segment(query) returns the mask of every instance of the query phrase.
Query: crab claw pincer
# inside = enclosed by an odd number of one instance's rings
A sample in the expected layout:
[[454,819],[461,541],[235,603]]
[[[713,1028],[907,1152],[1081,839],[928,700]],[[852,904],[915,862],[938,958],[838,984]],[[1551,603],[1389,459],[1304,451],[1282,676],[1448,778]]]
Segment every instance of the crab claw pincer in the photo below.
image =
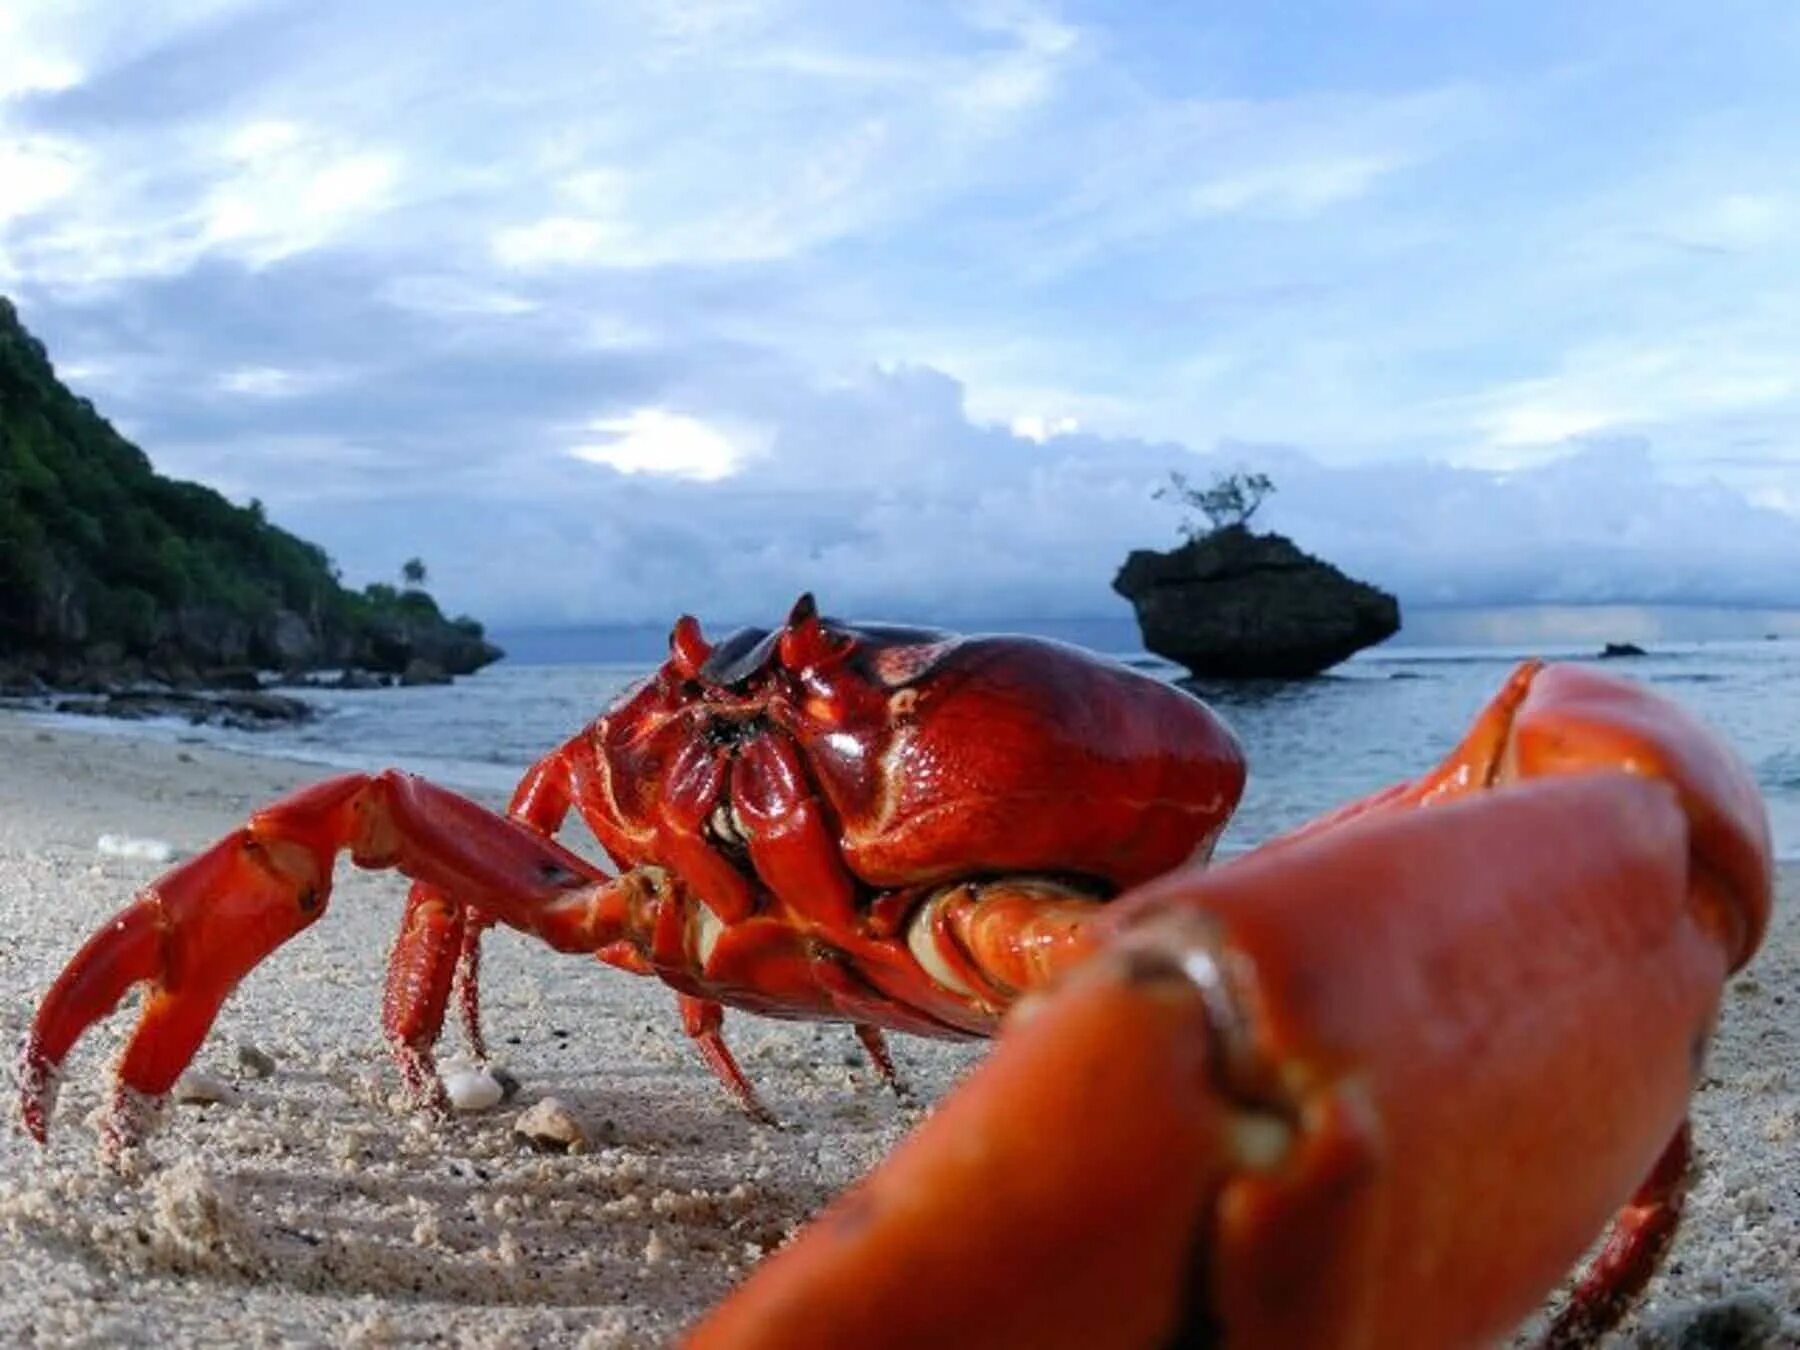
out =
[[1214,869],[1172,872],[1120,898],[1097,927],[1098,954],[1013,1012],[993,1053],[881,1167],[773,1256],[688,1336],[690,1350],[915,1345],[1117,1348],[1179,1344],[1431,1348],[1490,1344],[1531,1313],[1613,1217],[1612,1235],[1545,1344],[1590,1345],[1619,1320],[1673,1237],[1687,1164],[1687,1108],[1727,975],[1752,955],[1770,910],[1771,865],[1766,815],[1748,772],[1726,746],[1677,707],[1642,687],[1588,670],[1524,666],[1441,768]]
[[109,1156],[137,1141],[149,1107],[169,1091],[209,1030],[224,999],[256,964],[321,913],[330,881],[330,861],[302,843],[280,840],[264,842],[244,828],[163,876],[90,938],[59,976],[41,1002],[22,1051],[20,1066],[20,1111],[26,1130],[41,1144],[46,1138],[61,1063],[87,1028],[111,1014],[134,985],[148,985],[137,1023],[116,1070],[115,1093],[101,1139]]

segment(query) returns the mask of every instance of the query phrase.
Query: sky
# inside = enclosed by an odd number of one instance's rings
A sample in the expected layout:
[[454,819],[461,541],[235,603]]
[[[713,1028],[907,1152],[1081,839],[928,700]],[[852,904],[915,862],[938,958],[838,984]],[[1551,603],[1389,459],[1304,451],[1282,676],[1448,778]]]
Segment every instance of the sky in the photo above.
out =
[[1175,543],[1180,514],[1151,494],[1167,474],[1262,470],[1277,486],[1257,520],[1417,605],[1618,601],[1800,606],[1800,10],[1787,0],[1293,3],[551,0],[511,7],[475,0],[5,0],[0,5],[0,283],[64,374],[169,474],[204,481],[329,549],[351,583],[393,578],[417,554],[445,604],[502,624],[777,618],[802,588],[837,613],[948,620],[1126,614],[1108,583],[1129,549]]

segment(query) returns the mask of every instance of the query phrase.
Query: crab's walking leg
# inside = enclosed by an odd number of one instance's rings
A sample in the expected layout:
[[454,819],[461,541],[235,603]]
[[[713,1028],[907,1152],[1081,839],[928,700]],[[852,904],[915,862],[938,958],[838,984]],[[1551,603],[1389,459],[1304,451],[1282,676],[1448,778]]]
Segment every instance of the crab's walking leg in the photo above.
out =
[[[442,1104],[444,1092],[432,1057],[453,988],[458,992],[462,1026],[472,1054],[485,1060],[486,1048],[479,1021],[479,969],[481,936],[495,919],[439,888],[421,880],[412,885],[399,933],[389,961],[383,1008],[383,1026],[409,1095],[417,1105]],[[508,815],[548,839],[560,828],[571,806],[570,763],[580,744],[573,740],[533,765],[514,792]]]
[[1691,1126],[1685,1120],[1652,1172],[1615,1220],[1603,1247],[1571,1295],[1571,1300],[1539,1342],[1539,1350],[1574,1350],[1595,1344],[1620,1321],[1653,1277],[1674,1240],[1691,1179],[1692,1157]]
[[900,1076],[882,1031],[878,1026],[859,1023],[854,1026],[855,1035],[881,1080],[895,1095],[903,1100],[909,1095],[904,1081]]
[[[335,856],[345,850],[360,867],[396,869],[563,951],[592,953],[640,930],[666,897],[668,879],[648,868],[609,878],[572,853],[521,824],[410,775],[393,772],[347,775],[302,790],[253,816],[247,825],[158,880],[89,940],[50,988],[37,1012],[21,1058],[21,1111],[27,1129],[41,1141],[45,1136],[56,1072],[85,1028],[109,1014],[134,984],[151,985],[120,1065],[108,1144],[127,1144],[134,1132],[134,1099],[161,1097],[188,1063],[232,988],[274,949],[314,922],[327,905]],[[408,951],[420,959],[422,999],[430,996],[434,950],[457,951],[456,925],[446,912],[423,903],[410,911]]]
[[487,1061],[489,1054],[481,1019],[480,988],[481,949],[483,935],[492,924],[484,915],[470,911],[465,913],[461,946],[456,960],[454,985],[459,1023],[470,1054],[480,1061]]
[[678,1004],[685,1032],[693,1041],[702,1058],[717,1080],[748,1115],[760,1123],[771,1125],[778,1123],[776,1117],[760,1100],[754,1087],[743,1073],[722,1036],[723,1006],[716,1001],[678,993]]

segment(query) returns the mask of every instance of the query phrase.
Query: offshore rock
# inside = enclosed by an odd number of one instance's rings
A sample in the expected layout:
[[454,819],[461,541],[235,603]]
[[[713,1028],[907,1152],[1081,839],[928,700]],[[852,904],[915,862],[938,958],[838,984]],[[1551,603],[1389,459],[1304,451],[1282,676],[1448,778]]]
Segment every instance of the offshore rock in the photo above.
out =
[[1113,589],[1133,603],[1146,649],[1204,678],[1307,677],[1393,635],[1401,625],[1397,598],[1303,552],[1283,535],[1253,533],[1238,524],[1195,539],[1172,551],[1133,550],[1113,581]]

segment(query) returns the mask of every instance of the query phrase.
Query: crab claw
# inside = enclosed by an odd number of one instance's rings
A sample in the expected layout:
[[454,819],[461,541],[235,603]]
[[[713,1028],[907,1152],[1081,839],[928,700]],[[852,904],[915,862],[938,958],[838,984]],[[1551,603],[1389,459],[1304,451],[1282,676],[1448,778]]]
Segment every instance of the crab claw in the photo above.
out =
[[286,841],[261,842],[245,828],[164,876],[92,936],[59,976],[40,1005],[23,1049],[20,1067],[21,1117],[29,1134],[45,1142],[60,1065],[87,1028],[108,1016],[135,985],[149,984],[149,992],[117,1070],[115,1095],[102,1138],[108,1155],[136,1141],[149,1105],[166,1094],[196,1052],[224,1000],[244,975],[275,948],[311,923],[322,912],[329,883],[329,857],[321,860],[306,846]]

